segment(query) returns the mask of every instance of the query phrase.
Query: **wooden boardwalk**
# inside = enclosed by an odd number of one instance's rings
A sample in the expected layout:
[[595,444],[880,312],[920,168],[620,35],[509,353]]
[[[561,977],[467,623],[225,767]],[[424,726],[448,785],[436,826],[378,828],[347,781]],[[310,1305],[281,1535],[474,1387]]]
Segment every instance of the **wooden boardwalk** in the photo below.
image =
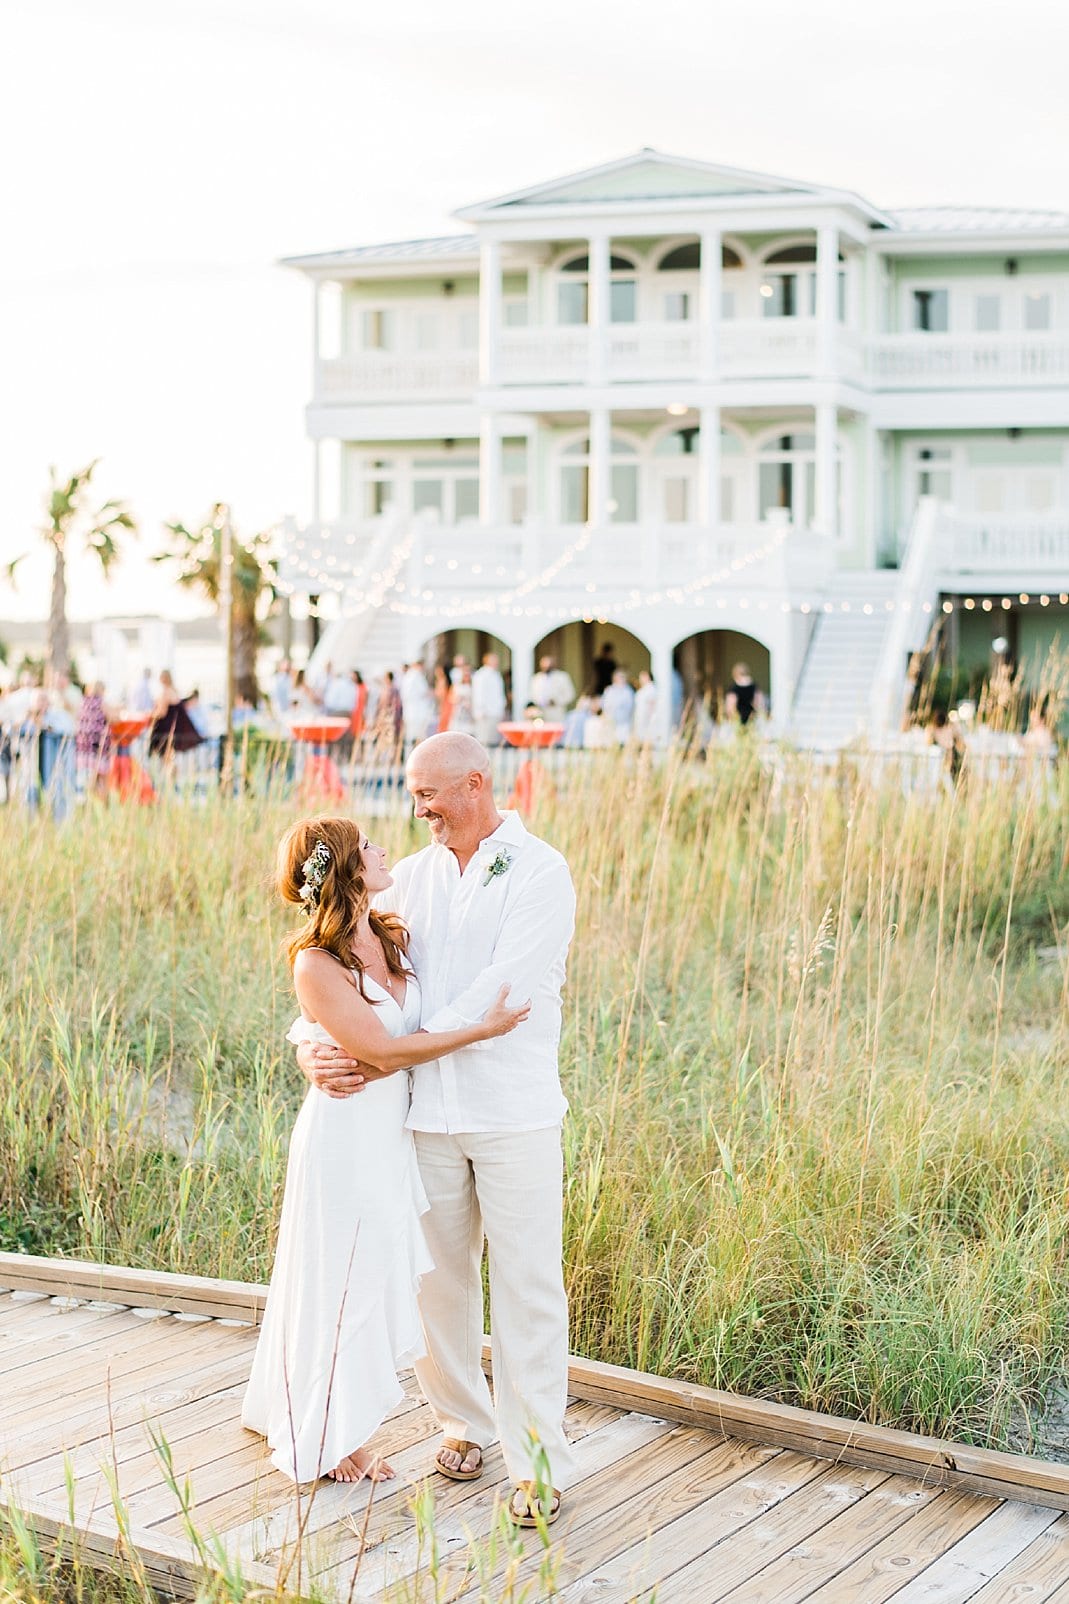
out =
[[[0,1254],[0,1370],[4,1389],[0,1428],[0,1501],[25,1511],[49,1547],[76,1540],[105,1567],[139,1562],[155,1586],[190,1597],[206,1565],[240,1563],[246,1581],[258,1587],[357,1600],[478,1600],[471,1542],[485,1551],[506,1486],[498,1451],[488,1453],[488,1475],[473,1485],[426,1479],[436,1440],[432,1422],[413,1385],[383,1431],[383,1446],[400,1474],[389,1488],[320,1486],[297,1497],[238,1419],[265,1289],[237,1284]],[[483,1597],[560,1598],[570,1604],[628,1604],[657,1590],[657,1604],[883,1604],[1069,1604],[1069,1468],[940,1442],[575,1360],[568,1420],[581,1472],[546,1552],[535,1533],[498,1546],[496,1568],[511,1566],[515,1594],[492,1582]],[[434,1583],[412,1503],[431,1498],[440,1574]],[[187,1481],[197,1542],[182,1508]]]

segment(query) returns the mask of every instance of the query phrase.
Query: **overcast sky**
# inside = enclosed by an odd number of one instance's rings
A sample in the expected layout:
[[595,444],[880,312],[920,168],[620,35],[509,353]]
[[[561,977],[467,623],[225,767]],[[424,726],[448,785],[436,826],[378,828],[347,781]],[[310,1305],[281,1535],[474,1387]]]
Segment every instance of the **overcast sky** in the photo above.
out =
[[[108,590],[78,564],[70,605],[76,618],[124,610],[186,611],[148,561],[163,519],[196,520],[214,499],[230,500],[238,526],[248,531],[309,510],[309,458],[301,419],[310,384],[310,291],[302,279],[273,265],[283,255],[456,230],[454,208],[653,145],[664,151],[851,188],[882,206],[951,202],[1069,208],[1068,24],[1063,0],[1018,0],[1011,8],[961,0],[759,0],[614,0],[542,0],[522,7],[497,0],[408,0],[391,8],[346,0],[0,0],[0,221],[6,246],[0,259],[0,559],[30,547],[50,462],[67,471],[98,455],[100,493],[129,497],[144,529],[140,547]],[[26,564],[15,595],[0,582],[0,617],[40,615],[46,606],[44,567]]]

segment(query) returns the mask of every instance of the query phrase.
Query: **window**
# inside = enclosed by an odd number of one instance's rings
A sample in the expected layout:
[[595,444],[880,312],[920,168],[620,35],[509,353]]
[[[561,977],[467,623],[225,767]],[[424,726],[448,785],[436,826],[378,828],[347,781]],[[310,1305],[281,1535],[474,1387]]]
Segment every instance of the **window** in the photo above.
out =
[[1051,296],[1049,292],[1029,292],[1024,296],[1023,320],[1025,331],[1045,331],[1051,329]]
[[974,305],[974,317],[976,332],[997,332],[1001,325],[1001,296],[996,293],[982,293],[976,295]]
[[637,285],[634,279],[614,279],[610,283],[610,322],[618,324],[634,323],[637,318]]
[[459,522],[466,519],[476,519],[479,513],[479,481],[477,475],[457,477],[454,488],[454,521]]
[[478,314],[475,308],[463,310],[459,313],[457,324],[458,341],[461,348],[466,350],[477,349],[479,341],[478,336]]
[[[610,447],[611,454],[608,516],[611,523],[635,523],[639,516],[638,451],[627,441],[613,435]],[[584,523],[590,518],[590,485],[589,440],[584,438],[567,447],[563,453],[559,480],[560,502],[560,521],[565,524]]]
[[949,292],[945,289],[916,289],[912,293],[913,328],[918,331],[947,333],[949,325]]
[[1049,472],[1044,473],[1032,473],[1027,476],[1025,487],[1025,504],[1029,512],[1044,513],[1054,511],[1057,503],[1057,476]]
[[691,297],[689,292],[679,291],[668,292],[664,297],[664,315],[665,321],[676,322],[686,322],[690,320],[691,314]]
[[950,448],[919,448],[916,460],[916,496],[932,496],[942,501],[953,501],[953,480],[952,475],[953,453]]
[[810,433],[796,433],[776,438],[762,448],[758,474],[759,517],[763,522],[771,514],[786,512],[794,524],[811,526],[815,513],[815,437]]
[[413,512],[432,510],[441,517],[444,511],[445,499],[445,488],[442,478],[418,478],[413,481]]
[[[589,323],[589,257],[585,254],[573,257],[560,266],[557,284],[557,324],[572,326]],[[635,264],[627,258],[611,254],[610,261],[609,321],[616,323],[634,323],[637,318],[637,283],[634,277]]]
[[573,281],[561,280],[557,287],[557,322],[562,325],[585,325],[588,321],[588,286],[586,281]]
[[440,341],[440,321],[437,313],[417,313],[415,320],[415,338],[416,348],[420,351],[432,351],[438,349]]
[[364,350],[381,350],[388,351],[396,348],[396,323],[394,311],[384,309],[364,309],[362,316],[362,341]]
[[734,290],[721,290],[721,319],[726,320],[733,320],[736,315],[736,296]]
[[527,325],[529,316],[528,301],[524,299],[509,299],[504,302],[504,324],[509,327],[523,327]]
[[366,466],[364,478],[364,516],[371,518],[379,516],[387,511],[394,499],[394,474],[395,464],[389,460],[381,459],[373,461]]

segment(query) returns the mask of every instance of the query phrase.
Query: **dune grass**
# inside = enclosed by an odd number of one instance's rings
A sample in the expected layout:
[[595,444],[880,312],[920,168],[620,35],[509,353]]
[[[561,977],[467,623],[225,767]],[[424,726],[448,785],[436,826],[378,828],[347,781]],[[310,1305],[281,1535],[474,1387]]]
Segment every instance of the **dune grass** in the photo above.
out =
[[[1069,780],[924,796],[842,775],[816,782],[801,763],[770,773],[746,742],[706,765],[609,756],[576,768],[537,826],[569,856],[580,899],[565,1005],[562,1072],[569,1099],[566,1246],[574,1348],[589,1356],[881,1422],[1001,1446],[1012,1415],[1066,1369],[1069,1311],[1066,1222],[1069,1197],[1069,961]],[[7,811],[0,871],[0,1246],[255,1280],[269,1275],[289,1130],[303,1090],[283,1036],[294,1004],[278,945],[287,920],[268,888],[274,844],[296,805],[251,799],[200,807],[164,803],[152,810],[86,808],[61,828]],[[416,824],[400,816],[369,823],[393,855],[423,843]]]

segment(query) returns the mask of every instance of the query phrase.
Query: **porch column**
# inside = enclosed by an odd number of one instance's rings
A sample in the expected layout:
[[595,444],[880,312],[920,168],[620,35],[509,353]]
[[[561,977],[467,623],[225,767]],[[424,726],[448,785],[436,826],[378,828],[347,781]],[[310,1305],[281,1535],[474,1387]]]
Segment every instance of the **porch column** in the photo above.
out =
[[479,459],[479,520],[482,525],[494,525],[500,522],[501,480],[501,439],[497,415],[484,410],[480,416]]
[[838,312],[838,230],[832,226],[822,226],[817,233],[816,295],[818,376],[827,378],[833,376],[836,370]]
[[597,408],[590,411],[588,506],[588,522],[598,529],[604,528],[609,522],[609,504],[611,489],[611,415],[607,408]]
[[511,644],[511,687],[512,717],[517,720],[522,720],[529,697],[529,689],[534,670],[533,654],[535,642],[526,639],[520,639]]
[[497,240],[485,239],[480,243],[479,302],[479,381],[481,385],[497,384],[499,377],[499,345],[502,315],[501,247]]
[[699,500],[698,513],[699,521],[705,529],[714,529],[720,522],[721,435],[720,406],[702,407],[700,414],[699,447]]
[[610,240],[606,237],[588,241],[588,323],[589,351],[588,382],[593,386],[604,385],[608,375],[608,341],[611,287],[610,282]]
[[312,343],[313,365],[313,383],[312,392],[314,396],[318,396],[320,387],[319,374],[321,331],[321,309],[320,305],[321,289],[320,283],[317,279],[313,284],[313,339]]
[[704,382],[709,382],[715,378],[718,362],[718,338],[721,315],[722,287],[722,243],[720,230],[710,230],[701,234],[700,253],[699,305],[699,378]]
[[[312,442],[313,456],[313,521],[318,525],[321,515],[321,464],[320,441],[316,440]],[[361,507],[357,516],[363,518],[363,508]]]
[[864,453],[866,478],[865,517],[866,527],[863,532],[865,562],[870,567],[876,567],[882,524],[882,434],[869,417],[865,422]]
[[668,745],[674,734],[671,722],[673,649],[668,643],[657,643],[651,650],[651,672],[657,691],[657,714],[654,732],[655,745]]
[[837,410],[833,402],[819,402],[815,408],[816,469],[815,474],[815,523],[817,531],[829,537],[835,537],[838,532],[837,481]]

